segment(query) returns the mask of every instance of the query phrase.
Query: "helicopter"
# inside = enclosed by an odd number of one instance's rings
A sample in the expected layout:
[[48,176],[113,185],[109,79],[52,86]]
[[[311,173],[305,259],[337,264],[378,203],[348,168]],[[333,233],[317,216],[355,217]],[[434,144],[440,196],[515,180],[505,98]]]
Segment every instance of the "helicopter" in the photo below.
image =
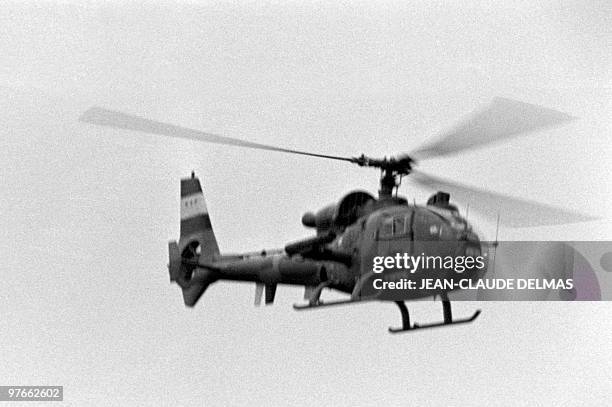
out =
[[[488,244],[480,239],[473,227],[450,199],[452,193],[454,201],[468,201],[487,218],[492,216],[490,209],[496,209],[498,228],[500,223],[499,212],[504,212],[503,224],[510,227],[521,227],[579,222],[593,219],[585,215],[553,206],[472,187],[431,175],[416,169],[421,160],[449,156],[571,121],[574,117],[558,111],[529,103],[498,97],[420,147],[407,154],[380,158],[369,157],[364,154],[352,157],[329,155],[272,146],[168,124],[100,107],[92,107],[79,117],[82,122],[119,129],[239,147],[300,155],[346,162],[380,171],[378,196],[359,190],[349,192],[338,201],[315,212],[306,212],[301,219],[303,226],[313,230],[315,236],[287,244],[282,250],[235,254],[220,253],[200,182],[193,172],[181,181],[180,233],[179,240],[169,242],[169,279],[181,288],[185,306],[193,307],[211,284],[220,281],[245,281],[255,283],[255,304],[259,305],[263,296],[266,305],[274,303],[277,285],[296,285],[305,287],[304,298],[308,303],[293,305],[296,310],[314,309],[337,305],[371,301],[392,301],[399,307],[402,321],[401,327],[388,329],[393,333],[473,322],[480,315],[480,309],[467,318],[454,319],[448,294],[455,288],[440,288],[433,290],[403,290],[400,297],[384,291],[372,289],[372,280],[379,276],[372,270],[376,258],[397,256],[401,253],[429,255],[460,255],[485,256]],[[427,297],[441,298],[443,312],[443,321],[424,324],[412,323],[405,302]],[[403,177],[408,177],[417,184],[436,191],[423,206],[412,203],[397,193]],[[392,281],[406,280],[418,283],[432,275],[442,278],[453,278],[448,270],[436,269],[433,274],[413,273],[398,269],[389,274]],[[331,289],[351,295],[348,299],[324,301],[320,298],[324,289]],[[487,270],[472,267],[464,275],[471,279],[480,278]]]

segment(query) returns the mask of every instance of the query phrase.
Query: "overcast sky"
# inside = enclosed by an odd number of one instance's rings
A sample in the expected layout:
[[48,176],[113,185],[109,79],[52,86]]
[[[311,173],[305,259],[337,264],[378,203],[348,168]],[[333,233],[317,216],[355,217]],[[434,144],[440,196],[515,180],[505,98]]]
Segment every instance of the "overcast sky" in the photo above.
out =
[[[422,164],[424,170],[480,187],[569,208],[601,218],[584,224],[499,231],[502,239],[543,240],[609,240],[612,235],[610,191],[612,110],[612,9],[609,1],[550,2],[536,6],[528,2],[420,2],[305,3],[223,2],[180,4],[110,2],[80,6],[64,3],[4,3],[0,8],[0,241],[3,288],[0,293],[0,384],[64,385],[65,405],[346,405],[535,405],[601,405],[609,402],[612,361],[610,303],[461,303],[456,306],[458,316],[482,307],[484,313],[474,324],[401,336],[389,336],[386,326],[400,323],[398,309],[386,303],[296,313],[290,305],[301,300],[300,289],[280,287],[274,307],[253,308],[253,285],[224,283],[213,285],[194,309],[185,309],[178,287],[168,284],[167,240],[179,238],[179,179],[194,170],[200,176],[222,253],[281,247],[310,233],[300,225],[301,214],[335,201],[355,187],[377,191],[377,172],[317,159],[203,144],[95,127],[77,121],[84,109],[98,105],[186,126],[279,146],[336,155],[381,155],[407,151],[497,95],[558,109],[580,118],[564,127],[543,131],[506,144]],[[417,320],[441,319],[440,303],[425,301],[411,305]],[[423,202],[429,193],[404,184],[400,193]],[[495,226],[472,218],[484,236],[494,236]]]

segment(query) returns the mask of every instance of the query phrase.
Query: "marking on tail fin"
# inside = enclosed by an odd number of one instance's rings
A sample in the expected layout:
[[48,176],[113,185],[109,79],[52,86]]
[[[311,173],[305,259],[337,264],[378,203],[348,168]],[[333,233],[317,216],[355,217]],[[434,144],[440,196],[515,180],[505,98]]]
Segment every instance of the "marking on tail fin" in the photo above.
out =
[[198,216],[199,215],[208,215],[208,211],[204,197],[202,193],[197,193],[181,198],[181,207],[180,216],[181,220],[183,220]]

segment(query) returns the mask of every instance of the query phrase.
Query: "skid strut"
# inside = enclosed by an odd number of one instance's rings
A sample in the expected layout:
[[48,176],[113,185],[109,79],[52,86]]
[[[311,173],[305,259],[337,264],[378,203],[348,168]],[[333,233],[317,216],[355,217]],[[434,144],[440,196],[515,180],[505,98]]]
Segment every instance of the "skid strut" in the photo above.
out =
[[361,297],[357,295],[360,290],[359,284],[355,287],[354,291],[349,299],[336,300],[332,301],[326,301],[324,302],[320,300],[321,293],[323,289],[331,285],[331,281],[326,281],[317,286],[308,300],[308,304],[293,304],[294,309],[298,310],[313,309],[339,305],[359,303],[375,300],[377,298],[371,297]]
[[446,293],[441,295],[444,320],[443,322],[432,323],[420,325],[415,323],[411,325],[410,320],[409,312],[404,302],[402,301],[395,301],[400,311],[402,319],[402,328],[389,328],[389,332],[394,333],[404,332],[419,329],[431,328],[466,323],[472,322],[479,316],[481,311],[477,310],[472,316],[462,319],[453,320],[452,315],[451,303]]
[[324,288],[328,287],[331,283],[330,281],[326,281],[319,284],[312,292],[308,300],[308,304],[302,305],[304,304],[294,304],[294,309],[298,309],[298,310],[302,309],[315,308],[321,306],[322,302],[320,301],[320,297]]

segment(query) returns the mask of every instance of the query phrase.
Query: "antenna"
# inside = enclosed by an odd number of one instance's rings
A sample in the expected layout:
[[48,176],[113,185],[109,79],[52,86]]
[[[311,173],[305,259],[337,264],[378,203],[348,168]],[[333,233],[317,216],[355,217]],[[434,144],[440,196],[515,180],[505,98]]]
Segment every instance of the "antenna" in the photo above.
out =
[[500,214],[498,211],[497,218],[497,223],[496,230],[495,241],[493,245],[494,250],[493,255],[492,273],[495,273],[496,254],[496,250],[498,245],[498,235],[500,219]]
[[498,211],[497,218],[496,233],[495,240],[495,244],[497,247],[498,241],[498,235],[500,220],[500,214]]

